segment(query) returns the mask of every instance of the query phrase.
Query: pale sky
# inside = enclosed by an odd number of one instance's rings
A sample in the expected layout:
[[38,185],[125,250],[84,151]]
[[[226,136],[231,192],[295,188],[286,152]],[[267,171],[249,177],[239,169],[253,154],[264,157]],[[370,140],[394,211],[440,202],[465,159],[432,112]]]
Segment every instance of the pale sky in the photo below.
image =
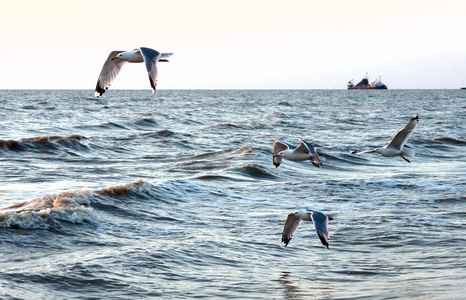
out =
[[[123,1],[75,0],[0,0],[0,89],[94,89],[101,68],[110,51],[147,47],[163,52],[175,52],[168,63],[159,63],[158,89],[345,89],[348,80],[353,79],[357,82],[368,72],[371,80],[380,76],[389,89],[456,89],[466,86],[466,0],[424,0],[420,1],[402,0],[352,0],[236,0],[232,1],[210,0],[152,0],[148,1],[128,0]],[[143,64],[127,64],[110,89],[150,89],[147,73]]]

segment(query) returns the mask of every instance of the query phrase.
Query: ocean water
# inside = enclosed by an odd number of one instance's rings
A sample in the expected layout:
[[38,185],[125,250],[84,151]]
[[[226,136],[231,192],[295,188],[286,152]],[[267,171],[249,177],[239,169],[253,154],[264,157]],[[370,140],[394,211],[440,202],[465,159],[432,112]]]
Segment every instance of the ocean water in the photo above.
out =
[[[153,96],[149,90],[137,91],[109,90],[100,100],[92,99],[93,92],[81,90],[0,90],[0,248],[0,299],[189,299],[193,298],[284,299],[464,299],[466,291],[466,92],[461,90],[389,90],[385,91],[301,90],[160,90]],[[329,224],[330,248],[324,249],[311,223],[303,222],[287,248],[281,242],[281,232],[288,213],[305,208],[321,211],[333,217]],[[419,124],[407,145],[417,152],[412,162],[370,154],[355,156],[350,152],[385,146],[396,132],[408,123],[413,114],[419,114]],[[310,162],[284,162],[278,169],[272,165],[272,145],[277,140],[297,144],[299,138],[313,143],[324,160],[322,169],[315,168]]]

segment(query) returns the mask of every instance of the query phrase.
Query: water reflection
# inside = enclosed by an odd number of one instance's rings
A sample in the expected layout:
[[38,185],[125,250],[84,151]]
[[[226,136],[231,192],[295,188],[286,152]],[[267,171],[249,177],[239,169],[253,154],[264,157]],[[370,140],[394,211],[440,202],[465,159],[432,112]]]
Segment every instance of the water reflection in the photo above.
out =
[[284,289],[283,294],[284,292],[284,298],[287,299],[303,299],[302,294],[298,286],[299,284],[299,279],[298,279],[291,277],[291,273],[287,271],[282,271],[278,280],[283,287]]

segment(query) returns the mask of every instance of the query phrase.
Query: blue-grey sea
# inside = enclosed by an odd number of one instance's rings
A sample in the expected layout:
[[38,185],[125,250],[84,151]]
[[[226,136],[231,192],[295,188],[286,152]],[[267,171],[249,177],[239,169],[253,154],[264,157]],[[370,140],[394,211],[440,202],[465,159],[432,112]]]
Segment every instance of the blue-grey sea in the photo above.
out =
[[[94,100],[92,90],[0,90],[0,299],[7,299],[317,299],[464,299],[466,294],[466,90],[160,90],[154,95],[148,90],[111,90]],[[287,248],[281,242],[281,233],[288,213],[307,207],[331,215],[329,250],[320,243],[312,223],[303,222]],[[417,151],[410,164],[399,157],[389,158],[367,153],[356,157],[351,152],[386,146],[396,132],[407,124],[414,113],[419,115],[419,124],[406,146]],[[308,162],[285,161],[276,169],[272,163],[272,148],[276,139],[297,145],[300,138],[315,145],[320,156],[324,158],[322,170]]]

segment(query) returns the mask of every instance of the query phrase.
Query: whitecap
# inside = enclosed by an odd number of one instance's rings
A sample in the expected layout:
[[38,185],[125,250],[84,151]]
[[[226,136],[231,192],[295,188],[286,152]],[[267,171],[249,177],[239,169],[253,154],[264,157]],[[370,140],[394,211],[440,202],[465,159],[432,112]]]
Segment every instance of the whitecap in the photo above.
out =
[[64,221],[75,224],[92,223],[98,223],[98,218],[95,214],[92,208],[88,207],[90,203],[90,193],[80,190],[73,193],[63,192],[56,195],[49,195],[12,205],[0,210],[0,227],[28,229],[47,229],[57,221]]

